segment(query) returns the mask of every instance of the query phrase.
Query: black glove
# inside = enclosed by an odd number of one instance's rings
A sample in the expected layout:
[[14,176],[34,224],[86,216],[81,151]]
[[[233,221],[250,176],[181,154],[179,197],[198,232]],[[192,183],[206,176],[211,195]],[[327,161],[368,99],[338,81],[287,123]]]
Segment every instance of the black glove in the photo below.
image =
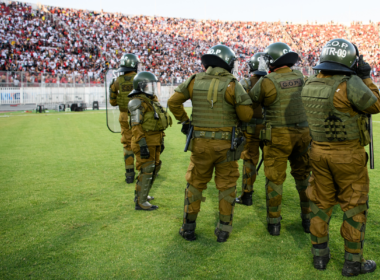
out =
[[149,146],[140,146],[140,155],[141,159],[148,159],[150,157],[150,153],[148,147]]
[[357,76],[358,76],[362,79],[370,78],[371,67],[368,63],[364,61],[363,56],[364,55],[360,55],[359,60],[358,67],[356,73],[357,71]]
[[181,132],[186,135],[188,134],[190,128],[190,124],[189,121],[186,121],[182,123],[182,127]]

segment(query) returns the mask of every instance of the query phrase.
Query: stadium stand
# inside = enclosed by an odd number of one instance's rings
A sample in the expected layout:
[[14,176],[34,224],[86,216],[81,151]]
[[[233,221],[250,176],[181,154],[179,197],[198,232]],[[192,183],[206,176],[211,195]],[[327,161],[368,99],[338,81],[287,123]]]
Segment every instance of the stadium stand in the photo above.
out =
[[[190,75],[201,70],[200,56],[211,46],[221,42],[233,48],[238,55],[241,66],[238,73],[240,77],[248,75],[248,69],[245,62],[254,53],[262,50],[272,42],[282,41],[288,44],[301,55],[296,67],[310,67],[316,64],[322,46],[330,39],[339,37],[348,39],[357,45],[367,61],[371,64],[373,77],[378,81],[380,69],[379,23],[362,24],[355,22],[348,26],[334,23],[324,24],[298,24],[275,22],[239,22],[125,15],[118,13],[110,13],[45,6],[33,9],[31,4],[16,2],[3,2],[0,6],[0,54],[0,82],[2,86],[11,85],[35,86],[41,83],[66,85],[75,84],[98,85],[103,83],[105,71],[109,68],[117,68],[122,53],[131,52],[140,56],[146,70],[155,72],[163,84],[180,83]],[[18,71],[24,71],[25,75],[20,75]],[[309,74],[308,68],[303,73]]]

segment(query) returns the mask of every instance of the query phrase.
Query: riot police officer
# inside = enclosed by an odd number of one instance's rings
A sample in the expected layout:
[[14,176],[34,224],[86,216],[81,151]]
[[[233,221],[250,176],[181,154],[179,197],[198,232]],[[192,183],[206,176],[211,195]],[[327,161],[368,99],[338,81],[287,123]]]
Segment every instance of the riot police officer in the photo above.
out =
[[369,184],[367,165],[368,156],[364,148],[370,141],[368,129],[368,120],[366,114],[375,114],[380,112],[379,90],[372,82],[370,75],[371,68],[363,59],[354,45],[345,39],[333,39],[324,46],[320,55],[320,64],[313,68],[321,72],[317,75],[309,77],[302,92],[302,100],[306,111],[312,139],[310,158],[312,173],[306,193],[312,210],[310,232],[314,262],[314,268],[321,270],[325,270],[330,258],[330,251],[328,246],[329,236],[329,223],[334,205],[339,204],[344,213],[342,226],[340,231],[345,243],[345,261],[342,271],[342,276],[351,276],[373,272],[376,268],[376,262],[363,259],[363,248],[367,219]]
[[160,155],[164,150],[164,131],[168,126],[172,124],[171,118],[159,103],[156,95],[160,93],[160,88],[158,80],[154,74],[150,72],[143,71],[138,73],[133,80],[133,91],[127,96],[131,99],[128,104],[128,109],[130,113],[130,126],[132,130],[132,139],[131,143],[132,149],[136,157],[136,168],[139,172],[137,179],[135,195],[135,210],[144,210],[148,211],[158,209],[158,206],[150,204],[149,201],[153,199],[148,195],[161,167],[162,163],[160,159]]
[[123,54],[120,63],[120,68],[116,71],[119,75],[112,83],[110,87],[110,104],[113,106],[119,106],[120,113],[119,118],[121,129],[121,136],[122,134],[121,142],[123,145],[124,160],[126,173],[125,174],[127,183],[133,183],[135,174],[134,169],[134,154],[131,147],[131,142],[132,134],[128,122],[129,115],[128,114],[128,103],[130,99],[128,96],[133,88],[133,79],[137,73],[138,66],[140,62],[139,58],[133,54]]
[[280,235],[281,223],[281,206],[283,190],[283,186],[286,176],[287,161],[290,160],[291,174],[295,180],[295,184],[299,194],[301,211],[302,225],[305,232],[309,233],[310,220],[309,215],[310,211],[309,202],[305,193],[310,174],[309,155],[309,144],[311,140],[305,112],[301,99],[301,93],[304,83],[302,72],[290,69],[298,61],[298,54],[292,51],[289,46],[284,43],[278,42],[270,45],[264,50],[265,54],[261,60],[262,66],[269,68],[270,73],[259,80],[249,93],[254,103],[254,107],[260,104],[265,107],[265,128],[260,131],[260,139],[265,142],[264,151],[264,162],[266,181],[267,213],[268,231],[271,235]]
[[[252,205],[253,185],[256,179],[256,167],[259,160],[260,153],[259,150],[261,143],[259,137],[261,129],[264,127],[263,123],[264,121],[262,111],[262,107],[261,105],[255,108],[253,118],[247,123],[242,122],[242,130],[244,131],[244,135],[246,139],[246,144],[242,153],[241,158],[243,162],[242,194],[236,199],[236,203],[248,206]],[[259,66],[260,58],[265,54],[261,52],[258,52],[251,57],[248,63],[249,68],[249,72],[253,74],[251,77],[243,79],[240,82],[246,91],[249,92],[262,76],[267,75],[267,72],[259,70]]]
[[236,149],[231,149],[231,140],[239,137],[235,134],[239,121],[249,122],[253,116],[252,101],[241,85],[232,74],[236,58],[235,53],[228,47],[224,45],[216,45],[211,48],[200,58],[206,71],[193,75],[175,89],[175,93],[171,97],[168,102],[169,107],[176,119],[183,123],[182,133],[189,134],[189,118],[182,105],[186,100],[191,99],[193,107],[192,117],[190,119],[193,126],[193,133],[188,136],[192,139],[189,148],[192,152],[188,169],[186,174],[187,186],[185,190],[185,200],[183,224],[179,232],[184,239],[191,241],[196,239],[195,232],[197,215],[200,211],[201,201],[205,201],[202,192],[207,188],[207,184],[212,178],[215,169],[215,185],[219,192],[219,221],[215,231],[218,242],[226,242],[232,230],[233,215],[236,193],[236,182],[239,178],[238,163],[237,163],[244,146],[233,141],[233,145]]

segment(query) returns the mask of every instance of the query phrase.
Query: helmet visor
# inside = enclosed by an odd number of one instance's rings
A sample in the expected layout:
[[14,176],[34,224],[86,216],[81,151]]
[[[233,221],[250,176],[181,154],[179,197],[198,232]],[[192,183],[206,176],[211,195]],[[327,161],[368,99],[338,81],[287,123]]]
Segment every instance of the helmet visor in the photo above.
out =
[[153,96],[156,95],[160,95],[160,82],[139,82],[140,90],[145,93]]
[[258,58],[259,62],[258,71],[263,72],[268,72],[269,70],[269,66],[268,68],[269,62],[269,57],[264,55],[262,55]]
[[231,72],[235,77],[238,77],[239,71],[239,61],[237,60],[235,60],[233,64],[233,68]]

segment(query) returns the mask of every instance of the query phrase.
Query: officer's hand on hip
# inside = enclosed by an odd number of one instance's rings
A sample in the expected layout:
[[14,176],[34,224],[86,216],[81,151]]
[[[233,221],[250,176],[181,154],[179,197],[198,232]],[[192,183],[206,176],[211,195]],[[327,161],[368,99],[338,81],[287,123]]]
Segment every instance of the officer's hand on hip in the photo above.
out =
[[359,60],[357,72],[357,75],[362,79],[370,78],[371,66],[363,59],[363,55],[360,55]]
[[150,157],[150,153],[148,147],[149,146],[140,146],[140,155],[141,159],[148,159]]

